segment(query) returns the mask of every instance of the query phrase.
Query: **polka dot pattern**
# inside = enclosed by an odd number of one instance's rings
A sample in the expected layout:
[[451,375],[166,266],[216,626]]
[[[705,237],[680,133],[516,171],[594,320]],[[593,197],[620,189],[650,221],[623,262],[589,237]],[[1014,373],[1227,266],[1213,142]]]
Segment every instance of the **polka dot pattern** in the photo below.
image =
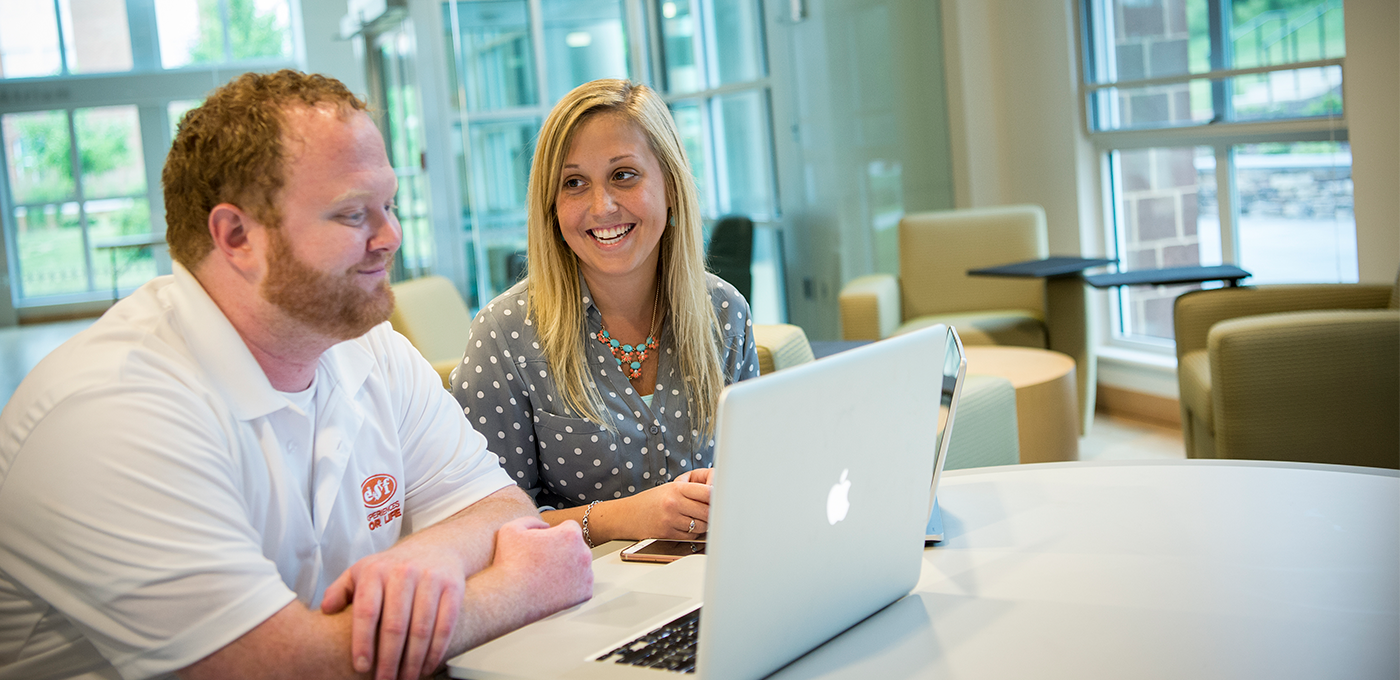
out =
[[[713,462],[713,441],[703,442],[692,424],[683,381],[679,377],[668,323],[662,326],[657,374],[650,405],[646,404],[603,347],[595,343],[584,343],[605,408],[604,416],[614,424],[612,432],[569,411],[542,351],[533,321],[524,313],[526,293],[523,281],[501,295],[474,318],[462,362],[453,372],[452,391],[476,430],[492,433],[490,448],[499,455],[503,467],[540,506],[569,507],[627,496],[664,483],[692,468],[709,467]],[[707,284],[724,339],[723,364],[726,384],[758,376],[757,359],[746,302],[731,285],[709,274]],[[601,317],[580,278],[588,333],[601,329]]]

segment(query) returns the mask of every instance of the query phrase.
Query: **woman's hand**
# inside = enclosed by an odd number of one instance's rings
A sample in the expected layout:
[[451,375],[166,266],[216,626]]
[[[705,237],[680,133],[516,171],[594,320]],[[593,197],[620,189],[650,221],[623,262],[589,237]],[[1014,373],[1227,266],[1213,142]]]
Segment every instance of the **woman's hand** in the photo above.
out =
[[670,482],[622,499],[601,503],[591,512],[590,521],[597,529],[597,533],[608,539],[641,539],[648,538],[693,539],[708,530],[708,513],[711,488],[709,484],[710,469],[697,469],[681,475]]
[[[588,513],[590,542],[596,546],[611,540],[637,540],[646,538],[693,539],[707,531],[712,469],[702,468],[686,472],[670,482],[622,499],[600,502]],[[548,510],[541,513],[542,518],[552,526],[571,519],[581,524],[587,505],[563,510]]]

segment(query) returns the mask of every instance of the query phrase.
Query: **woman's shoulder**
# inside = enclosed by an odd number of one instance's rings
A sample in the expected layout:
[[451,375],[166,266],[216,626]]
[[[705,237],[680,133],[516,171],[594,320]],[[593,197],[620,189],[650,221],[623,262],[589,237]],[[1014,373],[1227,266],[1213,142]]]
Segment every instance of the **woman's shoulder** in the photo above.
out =
[[733,285],[714,274],[706,272],[706,285],[718,318],[721,322],[721,326],[730,329],[741,329],[749,321],[750,311],[748,303]]
[[527,317],[526,309],[527,305],[527,291],[526,282],[522,280],[503,292],[480,309],[476,316],[476,321],[480,322],[490,320],[498,326],[515,329],[524,325]]

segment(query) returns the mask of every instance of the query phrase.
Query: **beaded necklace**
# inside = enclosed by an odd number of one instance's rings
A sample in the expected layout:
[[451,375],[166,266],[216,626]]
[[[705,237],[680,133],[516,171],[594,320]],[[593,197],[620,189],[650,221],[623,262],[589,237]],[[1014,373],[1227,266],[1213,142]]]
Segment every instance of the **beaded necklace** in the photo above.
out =
[[654,304],[650,332],[644,344],[633,345],[623,344],[611,337],[605,327],[591,336],[607,347],[618,362],[619,367],[630,380],[635,380],[640,377],[642,364],[653,350],[659,346],[655,337],[657,330],[657,314],[659,310],[659,302],[660,286],[658,282]]

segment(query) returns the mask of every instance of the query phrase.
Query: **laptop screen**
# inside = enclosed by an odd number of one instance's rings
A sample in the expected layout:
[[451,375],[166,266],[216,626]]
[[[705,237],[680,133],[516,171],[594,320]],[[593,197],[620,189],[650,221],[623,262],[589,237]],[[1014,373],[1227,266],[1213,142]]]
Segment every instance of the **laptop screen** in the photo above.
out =
[[950,443],[948,439],[951,435],[952,425],[956,417],[957,405],[966,371],[966,360],[961,341],[954,328],[950,326],[947,329],[946,346],[942,371],[942,381],[937,422],[934,439],[936,454],[934,472],[930,492],[930,511],[935,503],[938,480],[944,466]]
[[938,427],[934,432],[934,443],[939,449],[943,449],[943,439],[948,433],[948,415],[953,411],[953,394],[958,386],[958,379],[962,373],[963,353],[962,342],[958,337],[958,333],[949,327],[948,332],[948,349],[943,352],[943,393],[938,400]]

